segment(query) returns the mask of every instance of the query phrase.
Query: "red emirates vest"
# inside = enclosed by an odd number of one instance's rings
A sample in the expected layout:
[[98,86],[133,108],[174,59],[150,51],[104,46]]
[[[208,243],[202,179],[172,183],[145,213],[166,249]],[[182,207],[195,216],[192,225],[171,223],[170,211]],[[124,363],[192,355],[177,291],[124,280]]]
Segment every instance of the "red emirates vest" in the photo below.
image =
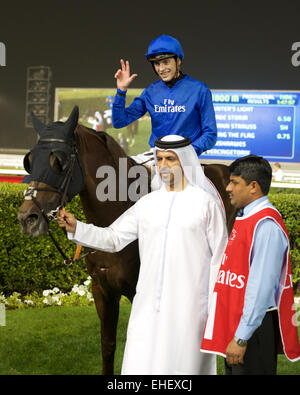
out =
[[[222,261],[215,286],[201,347],[201,351],[216,353],[226,357],[226,349],[229,343],[233,338],[238,327],[243,311],[245,291],[249,274],[251,254],[255,231],[259,223],[264,219],[268,218],[276,222],[281,228],[288,241],[288,236],[286,228],[280,215],[276,209],[269,207],[261,209],[251,215],[241,218],[237,218],[230,236]],[[280,331],[283,349],[285,354],[289,360],[294,361],[300,359],[300,346],[298,337],[297,324],[294,301],[290,260],[288,249],[282,268],[278,295],[276,303],[278,308]]]

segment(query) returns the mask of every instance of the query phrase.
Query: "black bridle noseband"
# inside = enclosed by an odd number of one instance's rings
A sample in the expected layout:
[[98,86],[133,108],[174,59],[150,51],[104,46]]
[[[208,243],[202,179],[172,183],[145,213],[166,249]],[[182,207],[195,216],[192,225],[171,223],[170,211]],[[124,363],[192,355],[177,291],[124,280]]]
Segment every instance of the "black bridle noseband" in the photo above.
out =
[[[30,186],[24,191],[24,199],[33,201],[39,210],[42,215],[48,226],[48,232],[53,242],[57,249],[64,259],[64,264],[70,265],[77,261],[82,259],[88,255],[97,251],[90,251],[75,259],[68,258],[58,243],[51,231],[49,226],[52,219],[57,220],[58,214],[60,210],[64,207],[67,201],[67,195],[73,172],[76,159],[78,155],[78,151],[75,141],[72,144],[72,150],[70,164],[63,180],[59,188],[41,188]],[[41,192],[39,191],[57,193],[61,196],[60,203],[56,209],[46,213],[36,198],[37,192]],[[50,138],[46,139],[39,139],[39,142],[48,142],[52,143],[54,142],[65,143],[69,144],[69,141],[61,139]]]

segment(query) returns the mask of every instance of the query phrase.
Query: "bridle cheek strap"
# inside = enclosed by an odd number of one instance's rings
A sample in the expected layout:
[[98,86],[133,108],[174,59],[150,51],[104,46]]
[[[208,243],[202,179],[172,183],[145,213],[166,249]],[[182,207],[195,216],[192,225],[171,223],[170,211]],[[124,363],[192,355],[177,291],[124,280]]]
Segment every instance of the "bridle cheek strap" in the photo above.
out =
[[[50,229],[49,225],[52,219],[57,219],[58,213],[61,208],[65,206],[67,199],[67,193],[71,180],[75,163],[77,151],[74,149],[71,155],[71,162],[69,167],[59,189],[51,188],[44,188],[28,187],[24,192],[24,199],[33,201],[37,207],[48,225],[48,232],[54,244],[61,255],[64,259],[64,264],[70,265],[77,261],[82,259],[88,255],[97,252],[93,250],[86,253],[81,256],[76,256],[72,259],[67,257],[55,238]],[[41,206],[37,199],[37,193],[39,191],[60,193],[61,197],[60,204],[55,210],[51,210],[49,213],[45,213],[44,209]],[[56,139],[50,139],[53,141]]]

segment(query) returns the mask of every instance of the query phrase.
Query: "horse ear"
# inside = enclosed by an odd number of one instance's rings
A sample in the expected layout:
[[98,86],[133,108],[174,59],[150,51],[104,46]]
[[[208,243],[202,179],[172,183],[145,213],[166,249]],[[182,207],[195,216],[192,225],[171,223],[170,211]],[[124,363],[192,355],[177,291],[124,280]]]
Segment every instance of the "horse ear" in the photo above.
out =
[[72,111],[68,119],[65,124],[66,129],[67,127],[68,133],[73,133],[78,123],[79,114],[79,110],[78,106],[75,106]]
[[41,133],[41,131],[45,129],[46,125],[45,125],[37,118],[33,112],[30,113],[33,126],[36,132],[39,134]]

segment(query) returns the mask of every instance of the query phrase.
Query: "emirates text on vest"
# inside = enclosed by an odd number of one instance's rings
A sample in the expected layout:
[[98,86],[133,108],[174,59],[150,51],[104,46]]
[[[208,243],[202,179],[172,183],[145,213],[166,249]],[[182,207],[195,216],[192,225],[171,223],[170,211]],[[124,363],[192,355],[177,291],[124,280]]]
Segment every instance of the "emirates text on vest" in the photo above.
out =
[[0,42],[0,66],[6,66],[6,48],[4,43]]
[[236,273],[229,271],[231,270],[224,271],[226,270],[220,270],[218,274],[217,283],[219,283],[227,285],[231,287],[235,287],[238,289],[242,289],[245,285],[245,276],[243,275],[237,275]]
[[[220,269],[216,282],[219,283],[223,284],[228,285],[231,287],[235,287],[238,289],[242,289],[245,285],[245,275],[240,274],[240,275],[230,271],[230,268],[226,271]],[[237,236],[237,233],[235,229],[233,229],[230,236],[229,241],[229,243],[233,241]],[[225,264],[228,258],[228,254],[224,253],[221,263],[221,267]]]

